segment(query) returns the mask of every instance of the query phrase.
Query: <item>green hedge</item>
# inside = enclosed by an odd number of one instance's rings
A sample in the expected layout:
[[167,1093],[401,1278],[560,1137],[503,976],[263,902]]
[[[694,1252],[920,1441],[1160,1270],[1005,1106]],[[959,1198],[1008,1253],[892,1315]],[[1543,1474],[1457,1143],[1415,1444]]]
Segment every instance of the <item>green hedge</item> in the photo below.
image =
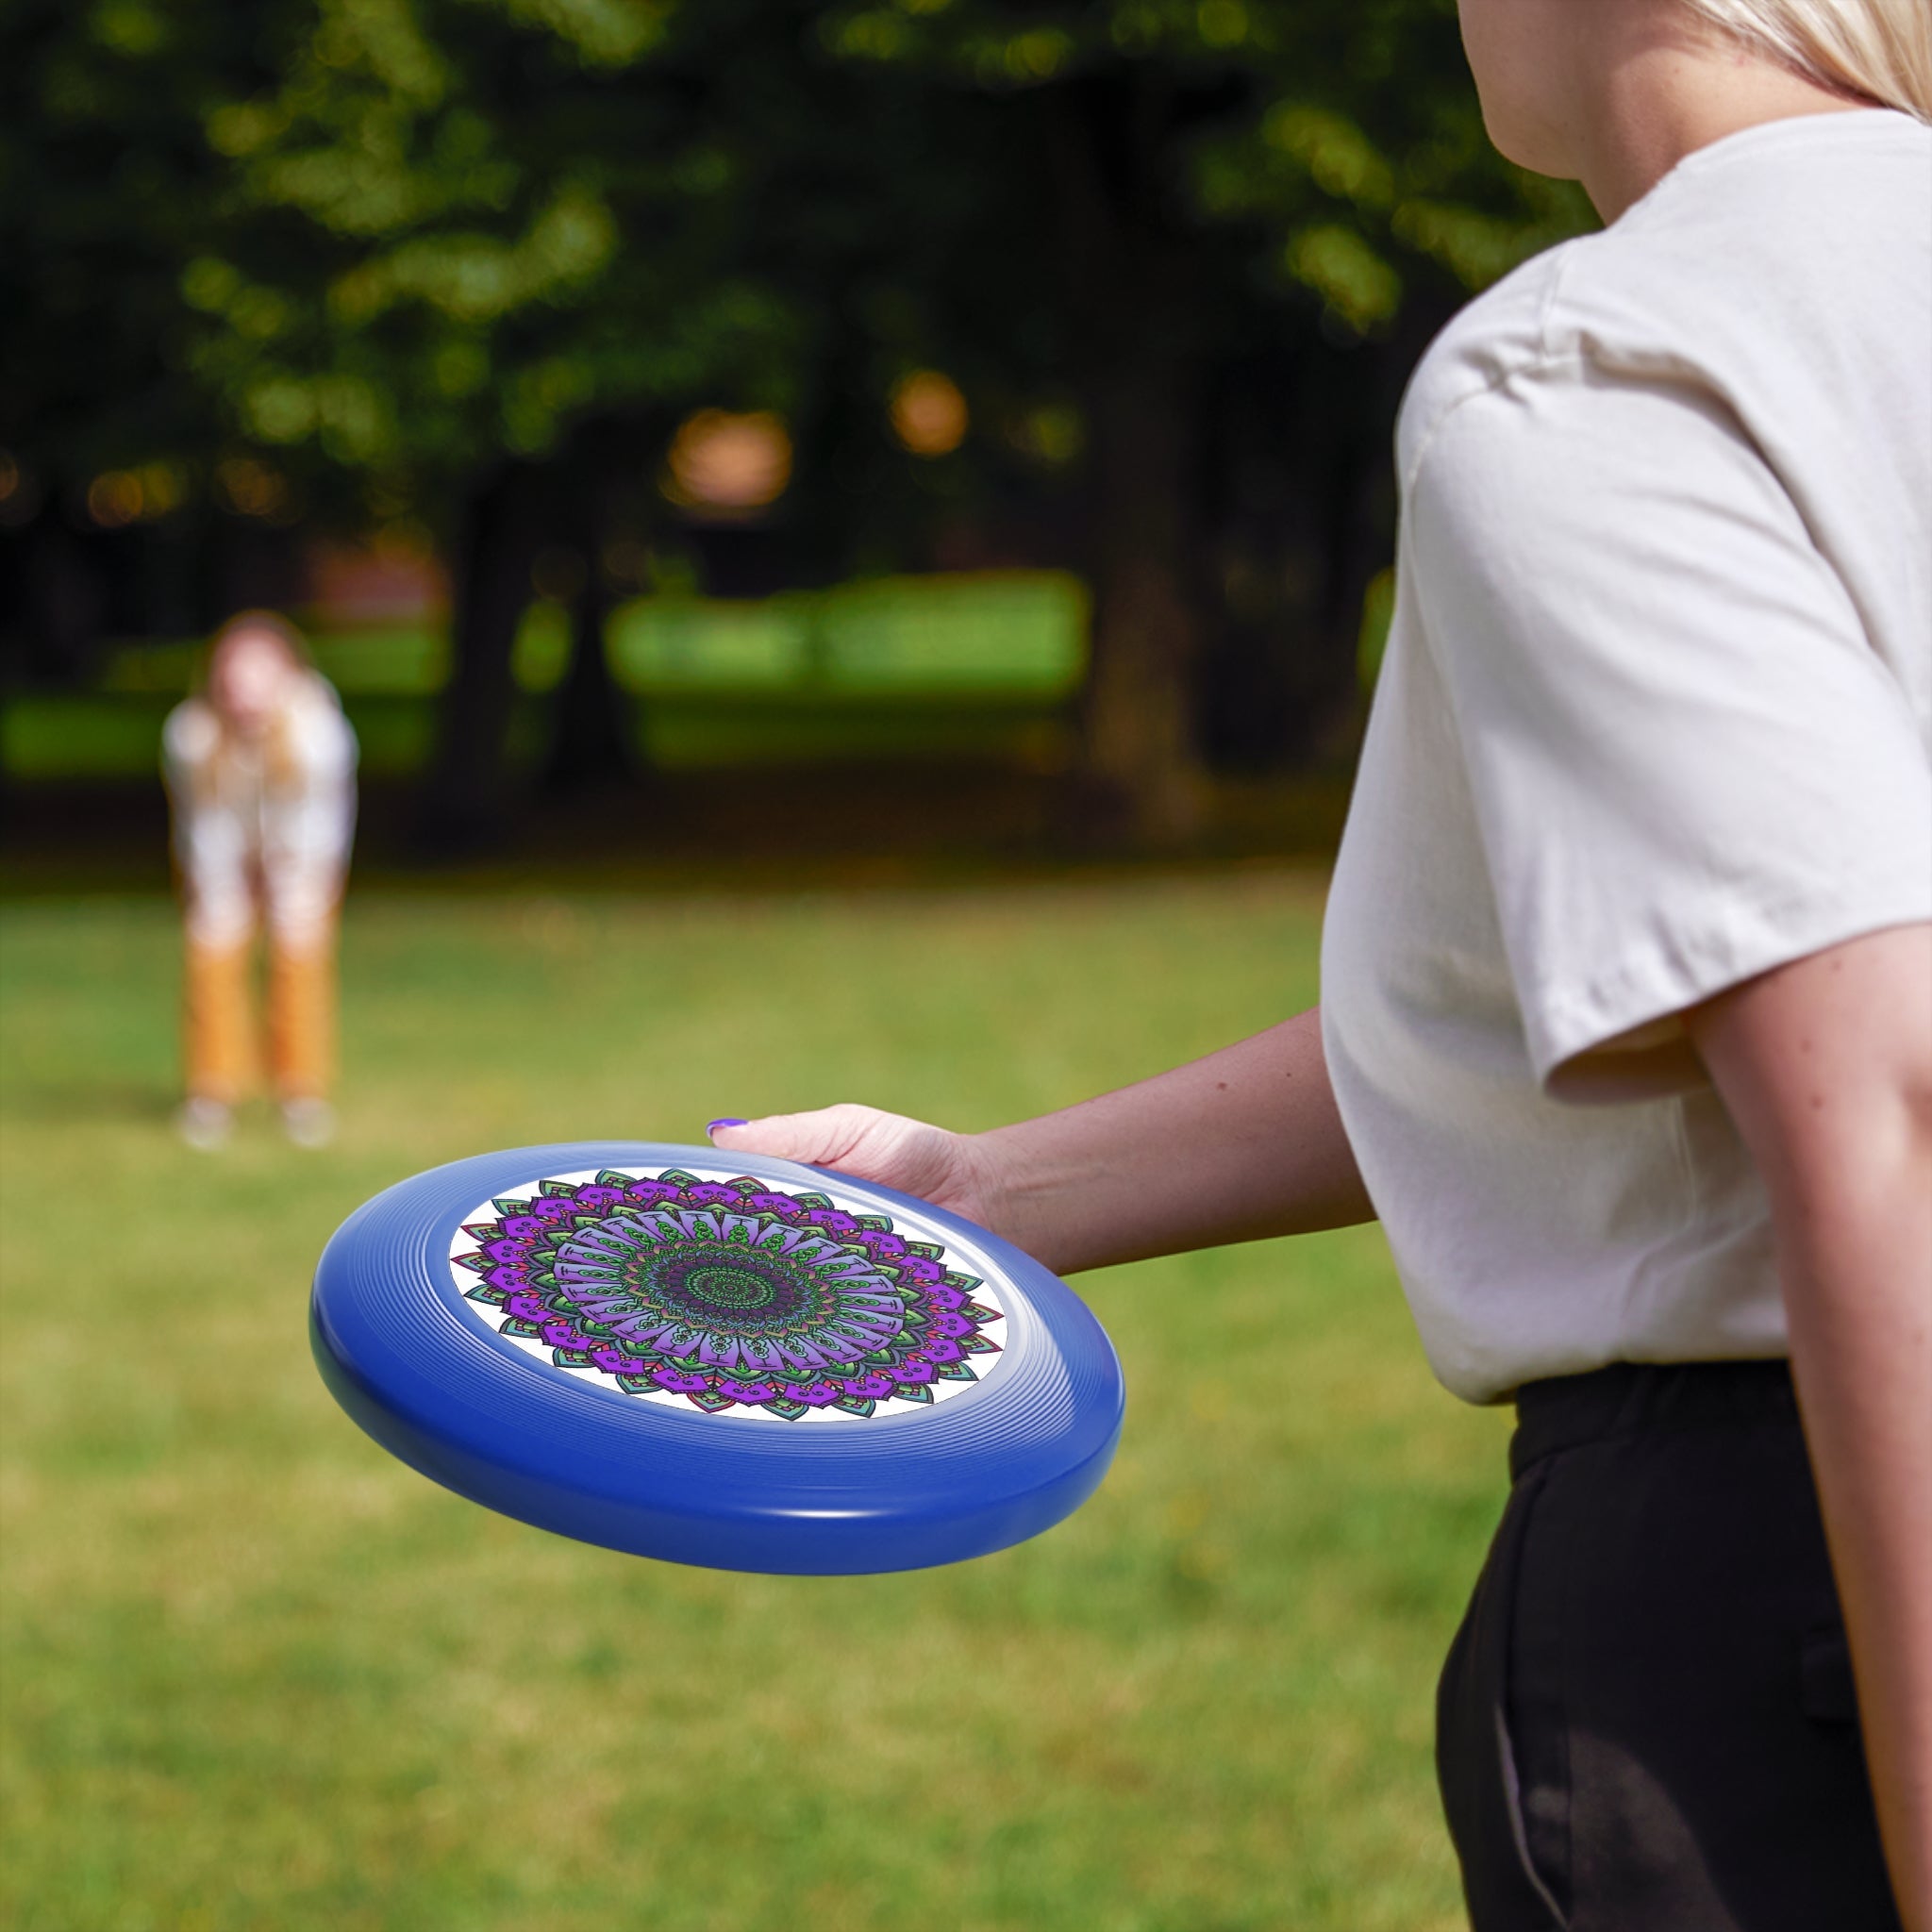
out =
[[[1089,598],[1078,579],[1056,572],[885,579],[745,602],[680,597],[636,598],[612,610],[604,638],[615,681],[638,701],[639,749],[659,767],[946,754],[1054,763],[1067,755],[1064,710],[1085,674]],[[14,780],[138,775],[157,768],[161,720],[192,684],[202,645],[192,640],[129,644],[114,652],[95,688],[82,692],[18,693],[0,706],[0,770]],[[337,687],[362,741],[365,772],[404,774],[421,766],[433,744],[435,698],[449,675],[449,639],[441,628],[425,625],[311,631],[317,663]],[[513,738],[522,756],[533,757],[544,739],[541,701],[559,681],[568,658],[568,614],[560,605],[539,599],[527,610],[514,647],[514,671],[526,701]]]

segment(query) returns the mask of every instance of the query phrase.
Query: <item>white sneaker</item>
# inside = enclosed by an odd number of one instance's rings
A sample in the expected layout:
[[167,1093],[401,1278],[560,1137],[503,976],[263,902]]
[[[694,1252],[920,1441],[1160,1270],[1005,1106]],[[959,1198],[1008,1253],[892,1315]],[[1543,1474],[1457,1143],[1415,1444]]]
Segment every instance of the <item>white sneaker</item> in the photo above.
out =
[[190,1147],[202,1152],[215,1151],[225,1143],[231,1133],[233,1122],[232,1110],[226,1104],[208,1097],[196,1095],[187,1099],[176,1111],[174,1122],[177,1135]]
[[336,1109],[325,1100],[311,1095],[284,1101],[280,1110],[285,1136],[294,1146],[313,1150],[326,1146],[334,1139],[337,1124]]

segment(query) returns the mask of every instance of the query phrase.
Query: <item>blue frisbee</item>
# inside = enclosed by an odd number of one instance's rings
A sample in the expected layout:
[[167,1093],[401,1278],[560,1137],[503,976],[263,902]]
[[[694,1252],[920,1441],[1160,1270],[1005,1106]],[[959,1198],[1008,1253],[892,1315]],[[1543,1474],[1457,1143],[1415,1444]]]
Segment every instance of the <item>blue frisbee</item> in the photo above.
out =
[[587,1142],[520,1149],[462,1159],[395,1185],[359,1208],[330,1240],[317,1269],[311,1305],[311,1345],[326,1386],[360,1427],[408,1465],[467,1498],[556,1533],[642,1556],[724,1569],[790,1574],[865,1574],[924,1567],[990,1553],[1041,1532],[1074,1510],[1103,1479],[1123,1425],[1124,1390],[1118,1359],[1098,1321],[1072,1291],[1025,1254],[958,1216],[853,1176],[764,1158],[673,1144]]

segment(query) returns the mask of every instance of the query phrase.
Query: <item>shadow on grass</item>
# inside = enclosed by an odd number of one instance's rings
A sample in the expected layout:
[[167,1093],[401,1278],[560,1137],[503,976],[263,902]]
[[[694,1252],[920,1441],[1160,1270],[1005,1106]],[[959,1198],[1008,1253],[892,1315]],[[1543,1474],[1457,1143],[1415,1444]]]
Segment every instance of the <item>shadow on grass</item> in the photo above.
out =
[[[1338,771],[1211,785],[1198,835],[1180,847],[1147,849],[1123,834],[1075,778],[961,762],[929,767],[778,768],[674,774],[615,794],[526,800],[495,846],[431,862],[421,850],[419,802],[412,787],[378,777],[362,784],[354,873],[358,884],[405,891],[623,890],[816,891],[829,888],[933,886],[1010,877],[1123,876],[1286,860],[1327,862],[1337,844],[1348,797],[1348,774]],[[0,898],[60,898],[163,891],[169,887],[167,811],[158,780],[0,783]]]

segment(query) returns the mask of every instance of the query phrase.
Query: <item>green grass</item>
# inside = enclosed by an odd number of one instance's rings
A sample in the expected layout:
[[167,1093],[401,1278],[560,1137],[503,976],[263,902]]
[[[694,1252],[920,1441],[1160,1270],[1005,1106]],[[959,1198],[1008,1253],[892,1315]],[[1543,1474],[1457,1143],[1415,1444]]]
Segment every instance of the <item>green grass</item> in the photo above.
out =
[[1461,1923],[1428,1766],[1432,1679],[1500,1501],[1502,1425],[1433,1387],[1374,1230],[1148,1264],[1082,1281],[1122,1349],[1130,1393],[1124,1447],[1104,1490],[1070,1523],[1022,1549],[940,1572],[874,1579],[786,1580],[680,1570],[564,1542],[465,1504],[388,1459],[332,1407],[307,1357],[304,1305],[312,1260],[338,1220],[373,1191],[423,1166],[496,1145],[606,1135],[695,1140],[705,1119],[854,1096],[975,1126],[1134,1077],[1278,1016],[1313,996],[1317,887],[1272,874],[1214,882],[795,899],[361,899],[347,921],[344,1136],[323,1156],[288,1151],[258,1118],[224,1157],[196,1157],[172,1141],[174,924],[158,901],[37,904],[5,910],[0,1174],[4,1174],[4,1715],[0,1923],[19,1932],[569,1932],[994,1927],[1023,1932],[1419,1932]]

